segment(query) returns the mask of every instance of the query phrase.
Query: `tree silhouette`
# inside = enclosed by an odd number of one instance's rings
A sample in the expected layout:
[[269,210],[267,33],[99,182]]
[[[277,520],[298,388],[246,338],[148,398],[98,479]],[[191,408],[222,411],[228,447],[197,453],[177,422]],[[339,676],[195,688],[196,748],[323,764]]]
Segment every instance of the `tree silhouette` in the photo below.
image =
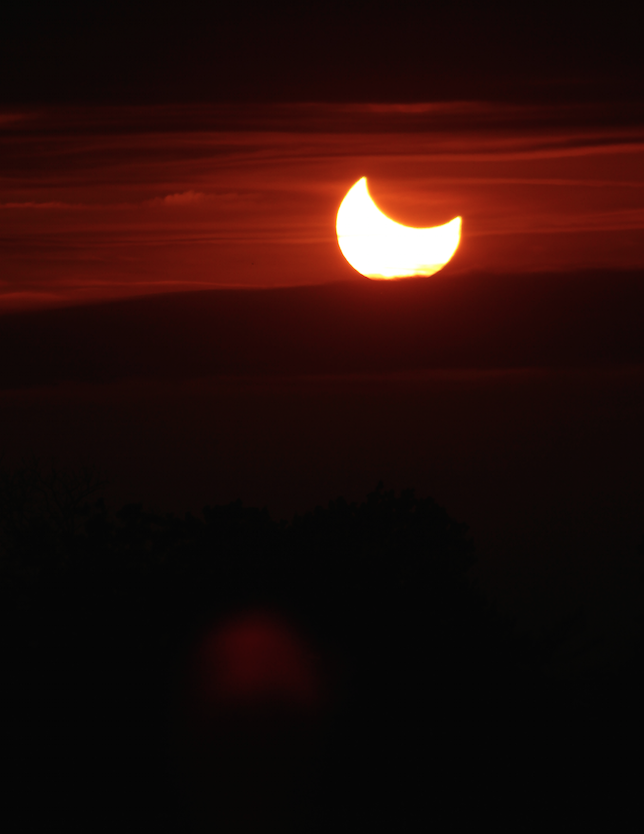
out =
[[537,753],[565,732],[562,704],[540,671],[576,624],[574,619],[539,640],[520,636],[514,622],[498,615],[469,575],[476,555],[467,529],[431,499],[385,490],[382,483],[359,504],[339,498],[287,522],[276,523],[266,511],[240,503],[204,508],[201,516],[162,514],[133,503],[113,512],[100,496],[101,481],[92,470],[77,472],[31,464],[0,474],[0,548],[2,579],[2,658],[10,685],[4,688],[3,716],[9,729],[6,749],[19,785],[34,784],[80,831],[89,808],[102,807],[106,831],[125,817],[133,831],[143,825],[176,831],[188,823],[173,764],[177,751],[173,733],[187,661],[196,640],[224,616],[245,610],[274,610],[296,625],[329,671],[333,694],[325,745],[310,798],[307,830],[369,823],[375,829],[401,823],[404,807],[412,819],[422,808],[429,787],[434,806],[483,809],[495,794],[490,785],[500,778],[528,803],[515,775],[536,767]]

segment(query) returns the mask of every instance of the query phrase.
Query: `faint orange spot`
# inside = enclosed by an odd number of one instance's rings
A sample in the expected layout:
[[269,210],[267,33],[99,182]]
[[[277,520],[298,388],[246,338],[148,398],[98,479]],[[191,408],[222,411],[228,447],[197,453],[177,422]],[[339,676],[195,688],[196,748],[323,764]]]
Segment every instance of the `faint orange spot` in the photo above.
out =
[[320,673],[315,659],[306,643],[294,629],[276,616],[260,612],[252,612],[237,616],[221,624],[205,637],[197,651],[197,699],[202,709],[223,706],[261,705],[266,702],[287,704],[306,709],[317,707],[320,697]]

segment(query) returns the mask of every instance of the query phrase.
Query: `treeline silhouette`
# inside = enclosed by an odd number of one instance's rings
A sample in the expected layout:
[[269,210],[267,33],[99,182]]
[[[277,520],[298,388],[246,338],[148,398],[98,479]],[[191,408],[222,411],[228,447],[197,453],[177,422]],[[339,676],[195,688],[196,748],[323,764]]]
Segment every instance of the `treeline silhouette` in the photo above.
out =
[[[585,790],[615,772],[622,747],[600,720],[584,719],[572,692],[541,673],[580,617],[538,639],[520,635],[514,622],[499,615],[469,576],[476,559],[468,530],[431,499],[385,490],[382,483],[359,504],[339,498],[287,522],[276,522],[267,511],[236,502],[180,517],[131,504],[113,511],[101,496],[103,484],[94,471],[47,468],[34,462],[0,472],[0,515],[4,756],[12,775],[8,793],[32,828],[54,818],[64,820],[67,830],[246,830],[235,814],[269,772],[243,784],[207,785],[215,805],[205,816],[191,807],[190,787],[202,758],[185,767],[181,736],[182,689],[193,648],[213,624],[242,611],[272,611],[290,621],[320,662],[329,691],[305,799],[292,821],[265,819],[268,830],[386,829],[423,817],[427,825],[449,813],[456,825],[492,815],[498,828],[515,824],[518,807],[526,829],[566,799],[597,811]],[[203,733],[224,774],[237,745]],[[260,755],[252,743],[246,756]]]

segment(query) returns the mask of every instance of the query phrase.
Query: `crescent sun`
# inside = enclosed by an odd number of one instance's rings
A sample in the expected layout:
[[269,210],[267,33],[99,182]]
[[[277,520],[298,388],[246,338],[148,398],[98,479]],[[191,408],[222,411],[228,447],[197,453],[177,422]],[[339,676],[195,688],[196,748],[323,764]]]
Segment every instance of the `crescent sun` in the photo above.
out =
[[459,245],[461,232],[461,216],[441,226],[422,228],[409,227],[395,222],[382,213],[374,203],[368,191],[366,177],[362,177],[347,193],[338,210],[336,225],[338,243],[343,255],[352,267],[367,278],[388,280],[416,276],[429,276],[436,273],[448,263]]

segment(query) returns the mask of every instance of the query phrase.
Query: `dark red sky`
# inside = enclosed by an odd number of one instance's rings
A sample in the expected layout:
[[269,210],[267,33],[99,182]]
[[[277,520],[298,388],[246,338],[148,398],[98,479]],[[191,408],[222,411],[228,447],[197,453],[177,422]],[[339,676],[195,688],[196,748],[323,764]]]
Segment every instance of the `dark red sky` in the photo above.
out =
[[289,286],[361,279],[343,259],[335,239],[335,215],[345,193],[355,181],[366,174],[373,198],[387,215],[411,226],[439,225],[458,215],[463,216],[463,240],[452,266],[460,271],[481,270],[516,273],[601,268],[638,268],[644,266],[644,130],[625,105],[524,105],[488,102],[404,104],[218,104],[117,107],[86,106],[5,108],[0,125],[0,253],[3,263],[0,310],[178,290],[235,287]]
[[[644,124],[640,19],[630,6],[592,9],[585,4],[343,3],[209,7],[144,3],[15,3],[0,23],[0,413],[6,461],[30,454],[97,463],[110,479],[115,500],[140,500],[177,511],[240,498],[286,516],[341,494],[357,501],[382,478],[389,487],[415,487],[472,527],[481,557],[481,574],[522,615],[545,621],[584,599],[594,612],[596,628],[629,638],[641,603],[637,545],[644,535],[644,407],[640,313],[644,296]],[[366,174],[374,200],[392,219],[423,227],[463,216],[463,243],[445,272],[408,296],[383,295],[344,262],[334,238],[335,213],[349,186]],[[189,290],[214,290],[205,296],[172,295]],[[169,293],[160,306],[143,297]]]
[[0,33],[0,100],[7,102],[100,101],[148,103],[155,101],[390,101],[572,99],[634,100],[642,93],[641,10],[634,4],[593,5],[576,0],[518,3],[507,0],[484,4],[470,0],[457,3],[437,3],[426,0],[329,0],[295,4],[287,1],[210,4],[189,0],[161,4],[148,0],[114,0],[89,4],[76,0],[32,0],[12,5],[4,11]]

